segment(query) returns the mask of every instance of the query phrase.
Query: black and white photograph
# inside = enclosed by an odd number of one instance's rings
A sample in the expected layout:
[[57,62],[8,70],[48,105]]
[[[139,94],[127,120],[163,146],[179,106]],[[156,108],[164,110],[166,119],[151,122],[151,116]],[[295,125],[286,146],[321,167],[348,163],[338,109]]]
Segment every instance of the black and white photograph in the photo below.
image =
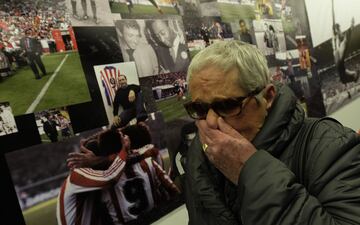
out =
[[[65,141],[49,144],[38,145],[6,154],[6,159],[26,225],[38,225],[75,224],[75,214],[83,215],[80,219],[83,224],[94,222],[105,225],[116,221],[120,218],[125,222],[136,222],[140,224],[152,222],[179,205],[177,202],[181,203],[180,190],[174,182],[167,175],[171,167],[167,148],[165,144],[160,145],[153,138],[153,133],[160,125],[155,126],[157,122],[155,114],[148,124],[137,124],[128,126],[120,131],[115,129],[101,128],[81,133],[72,138]],[[110,191],[115,191],[119,197],[116,204],[120,207],[120,211],[115,211],[110,196]],[[80,201],[72,201],[80,195],[86,199],[86,204],[81,214],[77,205]],[[131,166],[132,170],[126,170],[124,164],[125,159],[127,165]],[[86,171],[91,172],[92,176],[81,176]],[[137,202],[136,206],[128,208],[128,205]],[[100,164],[95,161],[100,159],[104,162]],[[133,170],[133,177],[128,173]],[[143,169],[145,163],[148,170]],[[108,180],[108,184],[104,185],[105,180]],[[134,180],[141,180],[140,184]],[[52,163],[43,163],[50,160]],[[108,173],[113,174],[107,178]],[[90,182],[93,186],[87,186]],[[77,181],[72,179],[78,177]],[[126,159],[125,155],[130,155]],[[98,185],[100,181],[103,185]]]
[[18,131],[15,119],[10,106],[9,102],[4,102],[0,103],[0,136],[8,135],[14,133],[18,132]]
[[257,47],[261,50],[264,55],[273,55],[277,52],[284,52],[286,51],[286,47],[285,38],[284,34],[281,20],[273,20],[268,19],[264,20],[255,20],[254,19],[253,24],[255,35],[256,43]]
[[115,22],[123,57],[125,62],[134,61],[140,78],[153,75],[165,73],[182,71],[186,71],[189,64],[190,60],[184,34],[182,22],[179,20],[119,20]]
[[[317,66],[318,72],[321,82],[321,87],[326,114],[331,114],[343,106],[351,102],[360,96],[360,45],[358,41],[360,36],[360,17],[358,13],[360,5],[355,1],[349,0],[345,1],[331,0],[326,1],[322,0],[317,4],[321,4],[326,9],[319,14],[307,5],[313,42],[315,47],[314,52],[314,57],[317,61]],[[321,28],[311,20],[318,17],[322,24]],[[317,7],[318,5],[313,3],[309,3],[310,6]],[[347,9],[345,14],[344,9]]]
[[19,115],[41,111],[46,109],[84,102],[91,100],[84,72],[83,72],[77,47],[77,41],[70,21],[66,15],[66,11],[65,0],[53,1],[39,0],[34,3],[34,1],[26,0],[19,1],[15,0],[9,1],[1,1],[0,6],[1,35],[0,36],[0,50],[3,54],[0,55],[7,64],[8,68],[2,71],[7,75],[1,78],[0,87],[0,102],[10,102],[14,115]]
[[59,108],[51,109],[35,113],[36,125],[37,123],[39,133],[41,137],[42,143],[47,143],[52,142],[52,143],[65,140],[71,138],[74,134],[72,127],[71,120],[68,111],[66,107],[61,107]]
[[66,1],[66,5],[68,14],[71,21],[72,26],[77,27],[82,26],[113,26],[113,19],[110,8],[109,3],[105,0],[62,0]]

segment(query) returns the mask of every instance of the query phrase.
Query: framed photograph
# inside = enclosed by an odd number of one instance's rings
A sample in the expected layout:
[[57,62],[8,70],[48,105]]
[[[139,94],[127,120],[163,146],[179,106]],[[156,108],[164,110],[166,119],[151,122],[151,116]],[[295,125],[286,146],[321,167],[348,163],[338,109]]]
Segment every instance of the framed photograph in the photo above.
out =
[[67,12],[71,21],[71,23],[74,27],[95,26],[113,26],[113,17],[111,13],[110,6],[106,0],[62,0],[66,2]]
[[[74,137],[61,142],[39,145],[6,154],[6,159],[26,225],[43,225],[69,224],[74,223],[75,218],[74,214],[81,215],[82,224],[92,221],[101,224],[110,224],[106,221],[118,222],[119,218],[126,224],[149,224],[182,204],[181,191],[176,183],[176,177],[170,178],[168,174],[171,164],[168,151],[164,142],[157,140],[153,133],[159,133],[156,127],[161,127],[161,116],[154,114],[147,124],[139,125],[132,125],[121,130],[107,129],[96,129],[78,134]],[[74,161],[67,161],[69,154],[79,156],[90,152],[94,157],[101,157],[108,162],[104,164],[87,164],[89,168],[68,168],[74,166]],[[126,159],[122,156],[126,150],[128,155]],[[82,203],[87,203],[80,207],[75,206]],[[43,163],[50,160],[52,163]],[[104,180],[109,185],[104,185]]]
[[128,19],[142,19],[149,18],[147,19],[164,18],[174,16],[180,16],[184,15],[184,7],[181,0],[173,0],[169,1],[165,0],[150,0],[152,1],[144,0],[108,0],[110,5],[111,11],[114,15],[120,13],[121,18]]
[[186,71],[190,61],[188,50],[185,39],[182,22],[179,20],[118,20],[115,23],[119,38],[119,41],[125,62],[134,61],[140,78],[153,75],[173,72]]
[[14,116],[11,108],[9,102],[4,102],[0,103],[0,136],[8,135],[14,133],[18,132],[18,131]]
[[4,9],[1,37],[2,41],[5,45],[0,51],[0,56],[6,64],[0,65],[1,80],[0,85],[0,102],[10,102],[14,115],[18,115],[41,111],[47,109],[89,101],[91,100],[87,84],[80,60],[77,43],[71,22],[67,16],[66,9],[65,0],[60,1],[40,1],[36,5],[29,1],[19,1],[13,4],[8,2],[1,2],[0,7]]
[[[144,106],[143,98],[141,94],[137,72],[134,62],[127,62],[125,63],[119,63],[94,66],[94,68],[97,80],[105,109],[109,123],[112,124],[114,120],[114,116],[118,116],[122,112],[127,109],[132,109],[135,107],[136,111],[136,101],[140,101],[138,104],[142,106],[142,110],[145,111]],[[135,99],[133,103],[129,101],[128,97],[130,89],[136,92]],[[128,122],[136,118],[136,113],[130,118]],[[121,99],[119,97],[121,93]]]
[[35,117],[41,139],[43,143],[54,142],[65,140],[71,138],[74,134],[72,127],[71,120],[68,111],[66,107],[59,108],[51,109],[35,113]]
[[262,51],[264,55],[273,55],[277,52],[285,52],[286,50],[286,46],[284,33],[281,20],[273,20],[267,19],[265,20],[254,20],[253,23],[254,30],[255,34],[256,44],[258,48]]

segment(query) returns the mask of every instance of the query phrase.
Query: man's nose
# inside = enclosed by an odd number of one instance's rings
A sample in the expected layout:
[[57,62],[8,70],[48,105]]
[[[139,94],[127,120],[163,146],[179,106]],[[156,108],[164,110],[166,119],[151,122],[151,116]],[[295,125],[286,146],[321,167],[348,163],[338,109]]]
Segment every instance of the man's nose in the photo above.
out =
[[219,116],[213,109],[209,109],[209,110],[206,117],[206,121],[209,127],[215,129],[219,128],[218,127],[217,120]]

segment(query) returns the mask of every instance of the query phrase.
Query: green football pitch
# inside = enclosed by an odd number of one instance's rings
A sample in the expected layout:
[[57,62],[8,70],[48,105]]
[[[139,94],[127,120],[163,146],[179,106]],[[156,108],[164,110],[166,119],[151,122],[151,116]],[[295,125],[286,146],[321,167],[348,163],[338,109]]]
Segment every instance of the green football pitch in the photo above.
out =
[[57,225],[56,216],[56,208],[57,198],[54,198],[39,204],[24,211],[23,214],[25,221],[26,225]]
[[[47,71],[48,75],[44,76],[40,80],[36,80],[31,68],[28,66],[18,69],[12,76],[7,78],[0,82],[0,102],[9,102],[14,115],[18,115],[26,113],[29,108],[38,97],[38,104],[34,104],[34,109],[29,111],[28,113],[33,111],[36,112],[48,109],[89,101],[91,100],[87,84],[78,53],[76,52],[66,52],[64,53],[57,53],[43,56],[42,59]],[[49,84],[47,91],[43,91],[43,95],[40,99],[39,93]],[[58,68],[58,72],[52,82],[47,83],[52,77]]]
[[[150,5],[145,5],[137,4],[133,4],[132,13],[133,14],[138,14],[157,15],[161,15],[155,7],[156,6]],[[118,3],[114,2],[111,6],[111,12],[114,13],[119,13],[122,15],[126,14],[130,16],[127,5],[124,3]],[[160,6],[164,14],[173,14],[177,15],[178,14],[174,7],[168,7]]]
[[156,102],[158,110],[162,111],[164,118],[165,122],[168,122],[178,118],[186,117],[187,113],[184,108],[183,104],[188,101],[190,101],[190,97],[186,95],[186,99],[179,99],[179,101],[176,95],[167,99],[158,101]]
[[254,8],[253,6],[245,5],[239,5],[223,3],[218,3],[219,9],[221,13],[222,17],[221,15],[222,22],[230,23],[233,22],[238,22],[240,18],[241,19],[255,19],[255,13]]

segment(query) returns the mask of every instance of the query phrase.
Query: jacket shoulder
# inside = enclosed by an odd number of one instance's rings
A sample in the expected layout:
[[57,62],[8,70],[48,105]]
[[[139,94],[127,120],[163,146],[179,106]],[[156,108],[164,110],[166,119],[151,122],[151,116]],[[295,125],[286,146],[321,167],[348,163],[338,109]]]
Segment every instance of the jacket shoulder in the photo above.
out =
[[314,192],[319,192],[329,183],[343,180],[350,174],[354,174],[360,172],[360,136],[350,129],[342,125],[334,119],[326,118],[317,122],[313,129],[313,131],[308,140],[306,153],[307,157],[305,168],[308,168],[304,172],[308,174],[308,184],[313,188]]

